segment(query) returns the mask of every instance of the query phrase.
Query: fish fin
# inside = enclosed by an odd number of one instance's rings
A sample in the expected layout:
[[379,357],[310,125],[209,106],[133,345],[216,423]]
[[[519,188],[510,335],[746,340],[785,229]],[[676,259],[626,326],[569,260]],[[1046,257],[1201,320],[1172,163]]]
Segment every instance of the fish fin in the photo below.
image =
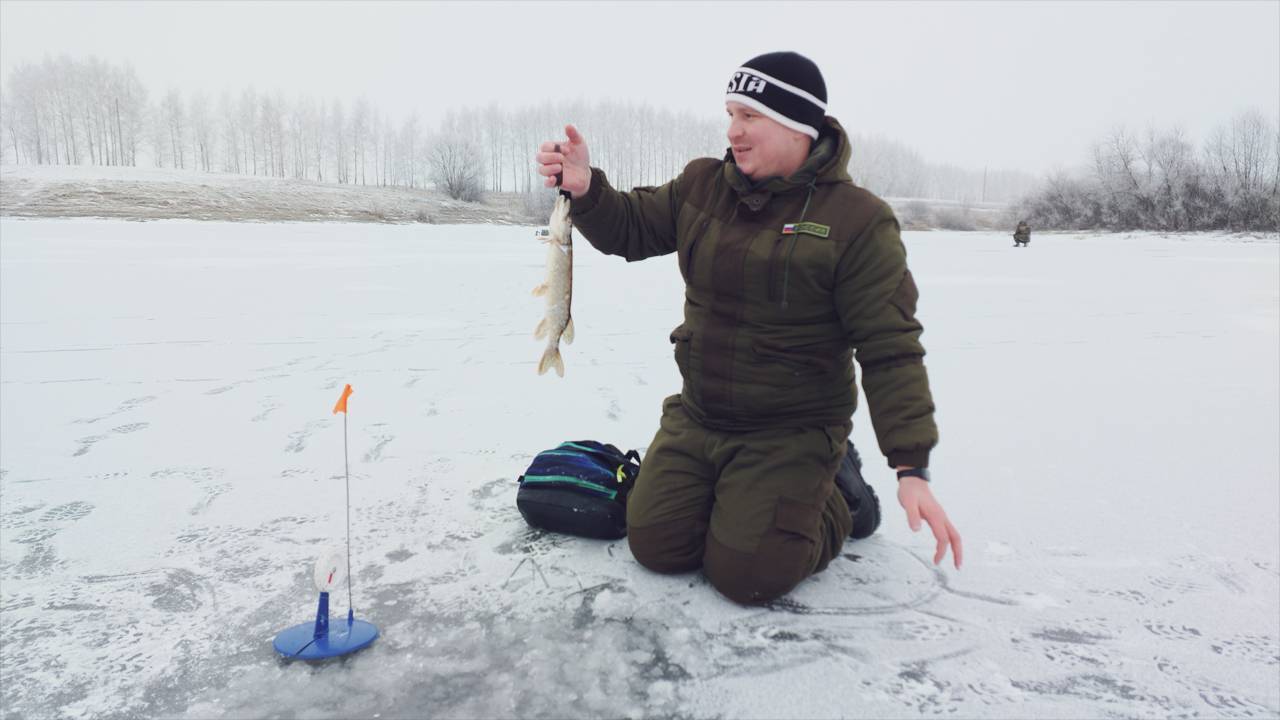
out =
[[542,375],[549,369],[554,367],[558,376],[564,377],[564,365],[558,348],[548,348],[544,353],[539,363],[538,370],[538,374]]
[[547,333],[547,319],[544,317],[537,325],[534,332],[534,339],[543,339]]
[[562,333],[561,340],[567,344],[572,344],[574,337],[574,325],[572,317],[570,317],[563,332]]
[[548,289],[548,285],[544,283],[535,287],[532,291],[532,295],[539,297],[545,295]]

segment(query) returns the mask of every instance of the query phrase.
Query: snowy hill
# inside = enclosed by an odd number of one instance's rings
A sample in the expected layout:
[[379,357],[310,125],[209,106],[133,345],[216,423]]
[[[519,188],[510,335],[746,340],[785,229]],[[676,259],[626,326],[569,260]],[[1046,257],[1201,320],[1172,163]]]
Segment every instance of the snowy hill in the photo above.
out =
[[[661,577],[637,565],[624,542],[587,541],[530,531],[515,508],[515,480],[535,453],[565,440],[591,438],[643,450],[653,435],[662,399],[680,388],[667,336],[681,316],[682,288],[673,257],[631,264],[584,249],[575,258],[575,344],[565,347],[566,378],[534,374],[542,345],[532,339],[544,252],[525,227],[22,219],[0,219],[0,714],[10,718],[241,717],[880,717],[1276,717],[1280,700],[1280,243],[1215,236],[1037,236],[1029,249],[1012,250],[1004,233],[907,233],[942,440],[932,459],[935,490],[966,540],[964,569],[931,566],[932,538],[911,534],[894,499],[894,478],[877,453],[865,407],[857,411],[854,436],[887,509],[884,526],[779,603],[740,607],[718,596],[698,573]],[[315,668],[278,661],[270,646],[274,632],[314,616],[311,561],[344,538],[342,421],[329,412],[346,382],[356,388],[350,402],[354,606],[384,634],[371,648],[348,660]],[[346,592],[334,596],[334,617],[346,614]]]
[[179,219],[238,221],[326,221],[452,224],[469,223],[536,225],[546,220],[530,214],[522,194],[492,192],[481,203],[458,202],[435,190],[334,184],[313,181],[146,168],[83,166],[7,166],[0,170],[0,215],[22,217],[94,217],[138,220]]

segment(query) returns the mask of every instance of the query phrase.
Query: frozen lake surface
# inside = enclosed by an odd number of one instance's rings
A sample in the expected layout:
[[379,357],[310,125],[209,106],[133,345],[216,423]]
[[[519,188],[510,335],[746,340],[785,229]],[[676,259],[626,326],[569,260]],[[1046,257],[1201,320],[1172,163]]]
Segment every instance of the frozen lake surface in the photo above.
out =
[[[662,398],[680,387],[666,335],[679,322],[683,288],[671,257],[629,265],[579,244],[574,344],[564,348],[566,378],[535,375],[542,248],[523,227],[2,219],[0,233],[0,710],[5,717],[925,717],[1273,717],[1280,712],[1280,247],[1275,238],[1039,235],[1022,251],[1001,233],[907,233],[942,441],[932,458],[936,492],[966,540],[964,569],[931,566],[932,538],[909,532],[862,407],[853,435],[887,510],[883,527],[773,607],[740,607],[718,596],[700,575],[658,576],[636,565],[626,545],[546,535],[526,528],[515,507],[515,480],[536,452],[575,438],[644,449],[656,428]],[[349,381],[355,607],[383,636],[359,656],[317,667],[278,661],[269,644],[276,631],[314,616],[311,563],[322,550],[344,544],[342,420],[329,410]],[[346,591],[334,595],[334,615],[346,615]]]

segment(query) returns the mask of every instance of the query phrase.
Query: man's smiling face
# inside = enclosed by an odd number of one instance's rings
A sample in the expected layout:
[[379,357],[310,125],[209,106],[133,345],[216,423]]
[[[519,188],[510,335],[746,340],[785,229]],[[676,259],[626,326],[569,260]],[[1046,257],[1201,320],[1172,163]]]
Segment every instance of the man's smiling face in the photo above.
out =
[[774,176],[787,177],[796,171],[808,156],[811,140],[808,135],[789,129],[751,107],[730,100],[725,106],[730,119],[727,136],[730,143],[735,163],[746,176],[755,181]]

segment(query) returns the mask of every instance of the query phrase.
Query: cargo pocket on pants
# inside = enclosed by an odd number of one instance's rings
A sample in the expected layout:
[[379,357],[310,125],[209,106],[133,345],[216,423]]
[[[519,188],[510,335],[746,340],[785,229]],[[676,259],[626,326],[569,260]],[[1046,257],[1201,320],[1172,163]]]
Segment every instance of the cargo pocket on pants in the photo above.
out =
[[756,554],[756,585],[755,589],[756,601],[767,601],[784,595],[812,573],[821,524],[821,508],[789,498],[778,499],[773,525],[762,538]]

